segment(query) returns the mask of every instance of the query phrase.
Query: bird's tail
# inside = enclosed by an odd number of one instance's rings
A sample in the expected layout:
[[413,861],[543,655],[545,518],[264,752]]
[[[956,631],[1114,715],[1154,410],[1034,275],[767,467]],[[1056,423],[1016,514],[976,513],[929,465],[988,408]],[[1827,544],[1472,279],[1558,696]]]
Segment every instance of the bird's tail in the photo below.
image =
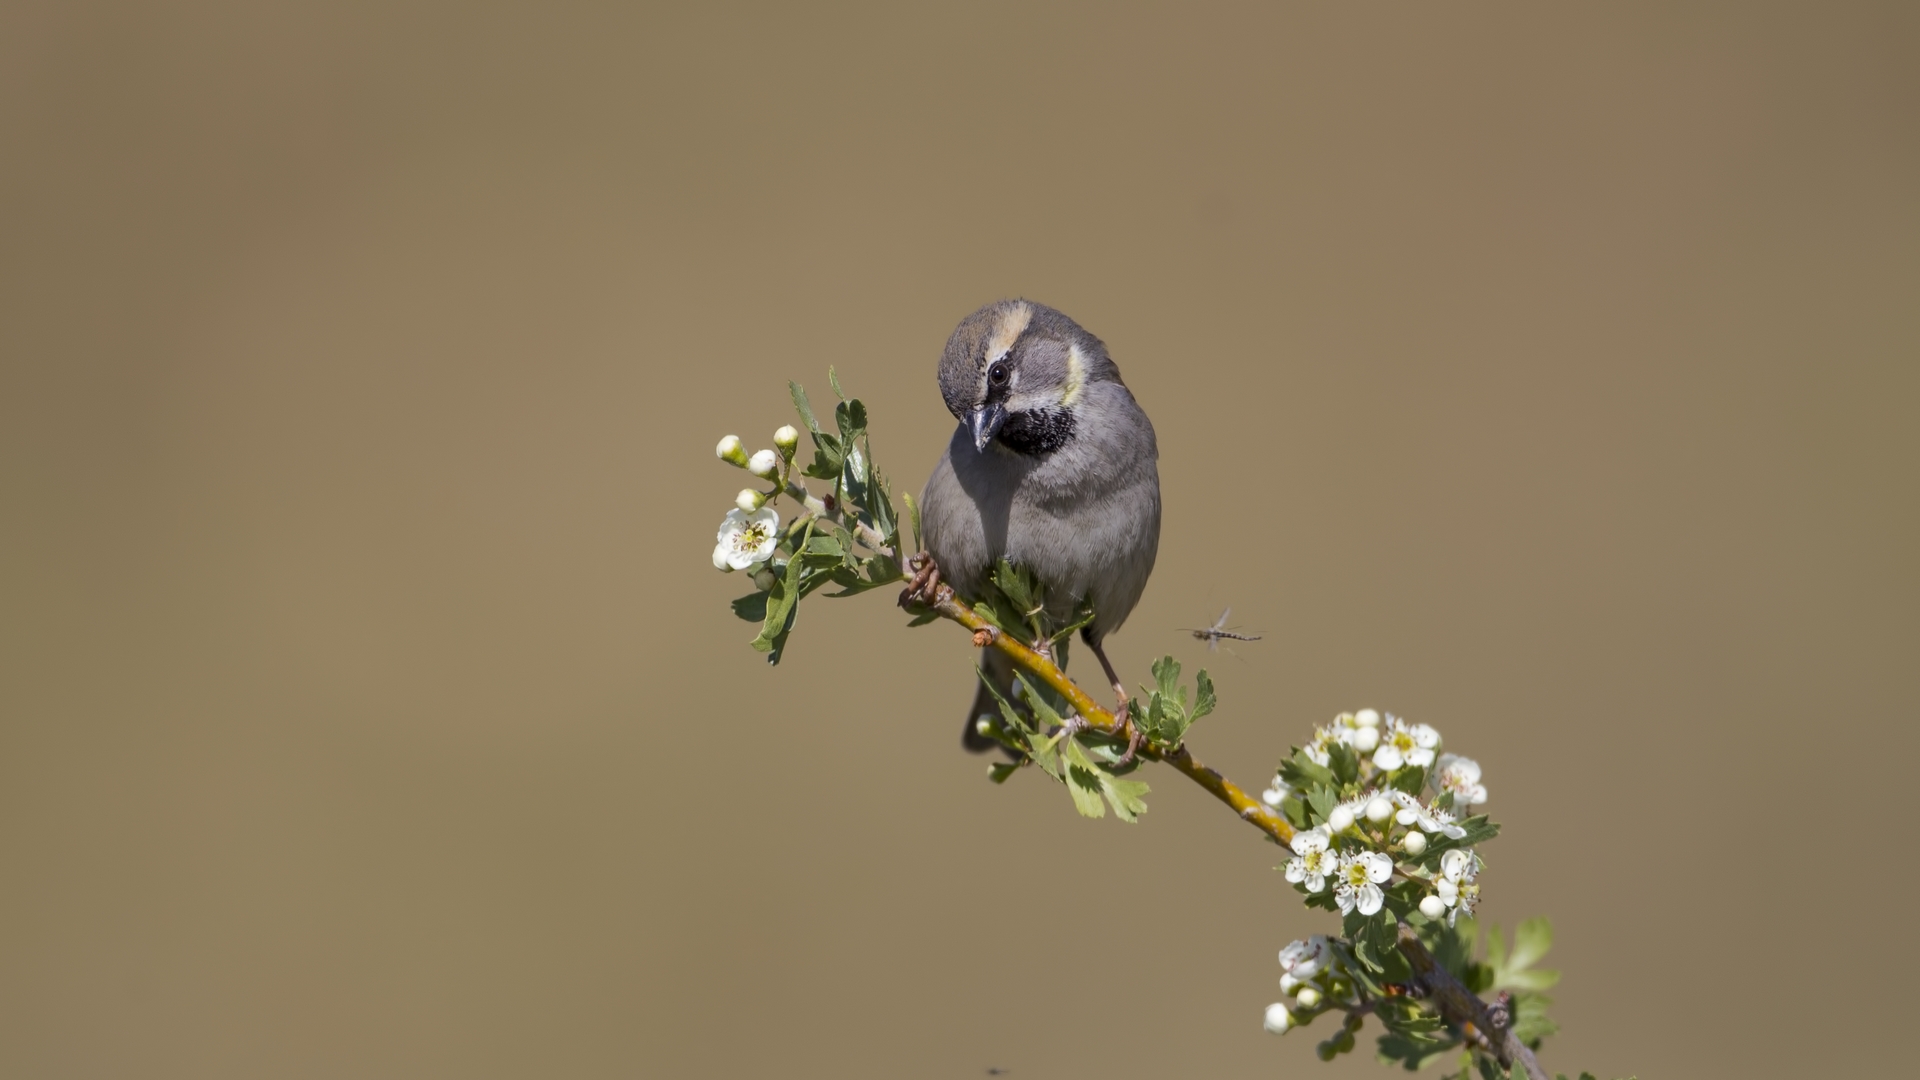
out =
[[981,753],[995,749],[1005,749],[1001,743],[979,732],[976,725],[980,717],[987,716],[998,720],[1000,716],[998,703],[987,687],[987,681],[1009,701],[1013,701],[1014,666],[1011,660],[997,648],[982,649],[982,670],[986,677],[978,687],[963,730],[962,742],[965,749],[973,753]]

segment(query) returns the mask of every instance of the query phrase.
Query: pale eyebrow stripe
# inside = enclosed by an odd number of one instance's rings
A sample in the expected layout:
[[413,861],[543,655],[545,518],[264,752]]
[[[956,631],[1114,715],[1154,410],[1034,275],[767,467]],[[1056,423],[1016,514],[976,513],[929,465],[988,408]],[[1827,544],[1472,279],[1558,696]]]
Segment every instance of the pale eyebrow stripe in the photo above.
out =
[[1070,343],[1068,353],[1068,370],[1066,382],[1062,395],[1061,404],[1065,406],[1071,406],[1084,390],[1086,376],[1086,361],[1077,343]]
[[1001,314],[995,325],[987,347],[985,358],[988,363],[1004,356],[1029,326],[1033,315],[1031,304],[1021,301],[1014,304]]

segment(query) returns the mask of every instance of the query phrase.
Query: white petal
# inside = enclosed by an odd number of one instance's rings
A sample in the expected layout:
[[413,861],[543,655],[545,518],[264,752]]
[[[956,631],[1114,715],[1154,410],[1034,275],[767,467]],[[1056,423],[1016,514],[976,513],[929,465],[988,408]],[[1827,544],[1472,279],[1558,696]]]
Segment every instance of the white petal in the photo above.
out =
[[1469,868],[1471,857],[1468,852],[1455,848],[1444,853],[1441,860],[1441,872],[1446,879],[1457,882]]
[[1357,752],[1364,754],[1375,750],[1379,743],[1379,737],[1377,729],[1372,727],[1362,727],[1355,730],[1350,737],[1349,742]]
[[1403,759],[1400,750],[1390,742],[1381,744],[1372,757],[1373,763],[1377,768],[1387,771],[1397,770],[1403,765]]
[[713,554],[713,562],[715,567],[723,571],[730,572],[735,568],[730,565],[728,545],[722,542],[715,547]]
[[1380,715],[1376,710],[1369,708],[1359,710],[1354,715],[1355,722],[1360,726],[1367,728],[1377,728],[1381,723]]
[[1407,761],[1411,764],[1417,766],[1427,766],[1434,760],[1434,753],[1431,749],[1421,748],[1415,748],[1406,755]]
[[1334,833],[1344,832],[1352,826],[1354,816],[1352,810],[1344,805],[1338,805],[1330,813],[1327,827]]
[[1376,796],[1366,803],[1365,814],[1369,821],[1380,823],[1387,821],[1395,812],[1394,804],[1383,796]]
[[1360,914],[1367,916],[1377,913],[1383,905],[1383,893],[1377,886],[1369,884],[1360,888],[1357,906]]
[[1440,742],[1440,736],[1436,729],[1426,724],[1414,724],[1409,729],[1412,736],[1419,747],[1427,749],[1436,748]]
[[1365,862],[1368,878],[1374,882],[1384,882],[1390,878],[1394,865],[1390,857],[1377,852],[1367,852],[1361,857]]
[[1306,878],[1306,869],[1303,860],[1296,857],[1288,862],[1285,867],[1284,874],[1287,881],[1291,883],[1300,883]]

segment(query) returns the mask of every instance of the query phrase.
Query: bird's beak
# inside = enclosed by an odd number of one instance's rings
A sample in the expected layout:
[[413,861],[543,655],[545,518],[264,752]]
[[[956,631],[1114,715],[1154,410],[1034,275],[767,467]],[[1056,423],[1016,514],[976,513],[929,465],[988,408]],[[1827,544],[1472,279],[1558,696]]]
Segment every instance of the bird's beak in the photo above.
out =
[[983,452],[1001,428],[1007,417],[1005,407],[998,403],[988,403],[975,408],[968,416],[968,425],[978,452]]

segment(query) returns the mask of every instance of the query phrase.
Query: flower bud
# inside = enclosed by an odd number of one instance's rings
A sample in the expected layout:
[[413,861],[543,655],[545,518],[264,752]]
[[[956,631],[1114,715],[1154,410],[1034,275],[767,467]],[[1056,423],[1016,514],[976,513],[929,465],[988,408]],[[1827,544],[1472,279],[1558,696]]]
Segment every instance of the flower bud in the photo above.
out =
[[1321,998],[1320,992],[1314,986],[1308,985],[1301,987],[1296,996],[1296,1001],[1301,1007],[1311,1009],[1318,1004]]
[[779,458],[773,450],[764,449],[754,453],[746,465],[749,471],[758,477],[769,478],[775,475],[779,466]]
[[1355,712],[1355,723],[1362,728],[1378,728],[1381,722],[1380,714],[1375,710],[1368,707]]
[[1338,1049],[1334,1040],[1329,1039],[1316,1045],[1316,1057],[1325,1062],[1331,1062],[1338,1055]]
[[757,510],[766,502],[767,495],[750,489],[741,489],[736,498],[736,505],[744,512],[751,513]]
[[792,425],[783,425],[774,432],[774,439],[776,447],[783,458],[791,461],[797,448],[799,436],[798,432]]
[[1383,796],[1376,796],[1366,804],[1365,813],[1368,820],[1377,824],[1388,821],[1394,814],[1394,806],[1391,801]]
[[1279,807],[1286,796],[1285,792],[1277,787],[1270,787],[1261,794],[1262,801],[1271,807]]
[[720,459],[736,466],[744,468],[748,466],[748,459],[740,439],[736,436],[730,434],[721,439],[716,448],[716,454]]
[[1439,919],[1446,913],[1447,905],[1436,895],[1429,895],[1420,901],[1419,908],[1420,912],[1429,919]]
[[1341,805],[1336,807],[1330,812],[1327,824],[1330,832],[1337,834],[1345,831],[1352,827],[1354,823],[1353,813],[1348,807]]
[[1265,1013],[1264,1026],[1267,1031],[1276,1034],[1285,1034],[1294,1023],[1285,1003],[1275,1003],[1268,1006]]
[[1409,855],[1417,856],[1426,850],[1428,845],[1426,837],[1423,833],[1417,830],[1410,830],[1403,840],[1404,848]]
[[1371,753],[1378,747],[1379,737],[1378,729],[1373,727],[1360,727],[1353,730],[1349,737],[1350,743],[1355,750],[1363,755]]

